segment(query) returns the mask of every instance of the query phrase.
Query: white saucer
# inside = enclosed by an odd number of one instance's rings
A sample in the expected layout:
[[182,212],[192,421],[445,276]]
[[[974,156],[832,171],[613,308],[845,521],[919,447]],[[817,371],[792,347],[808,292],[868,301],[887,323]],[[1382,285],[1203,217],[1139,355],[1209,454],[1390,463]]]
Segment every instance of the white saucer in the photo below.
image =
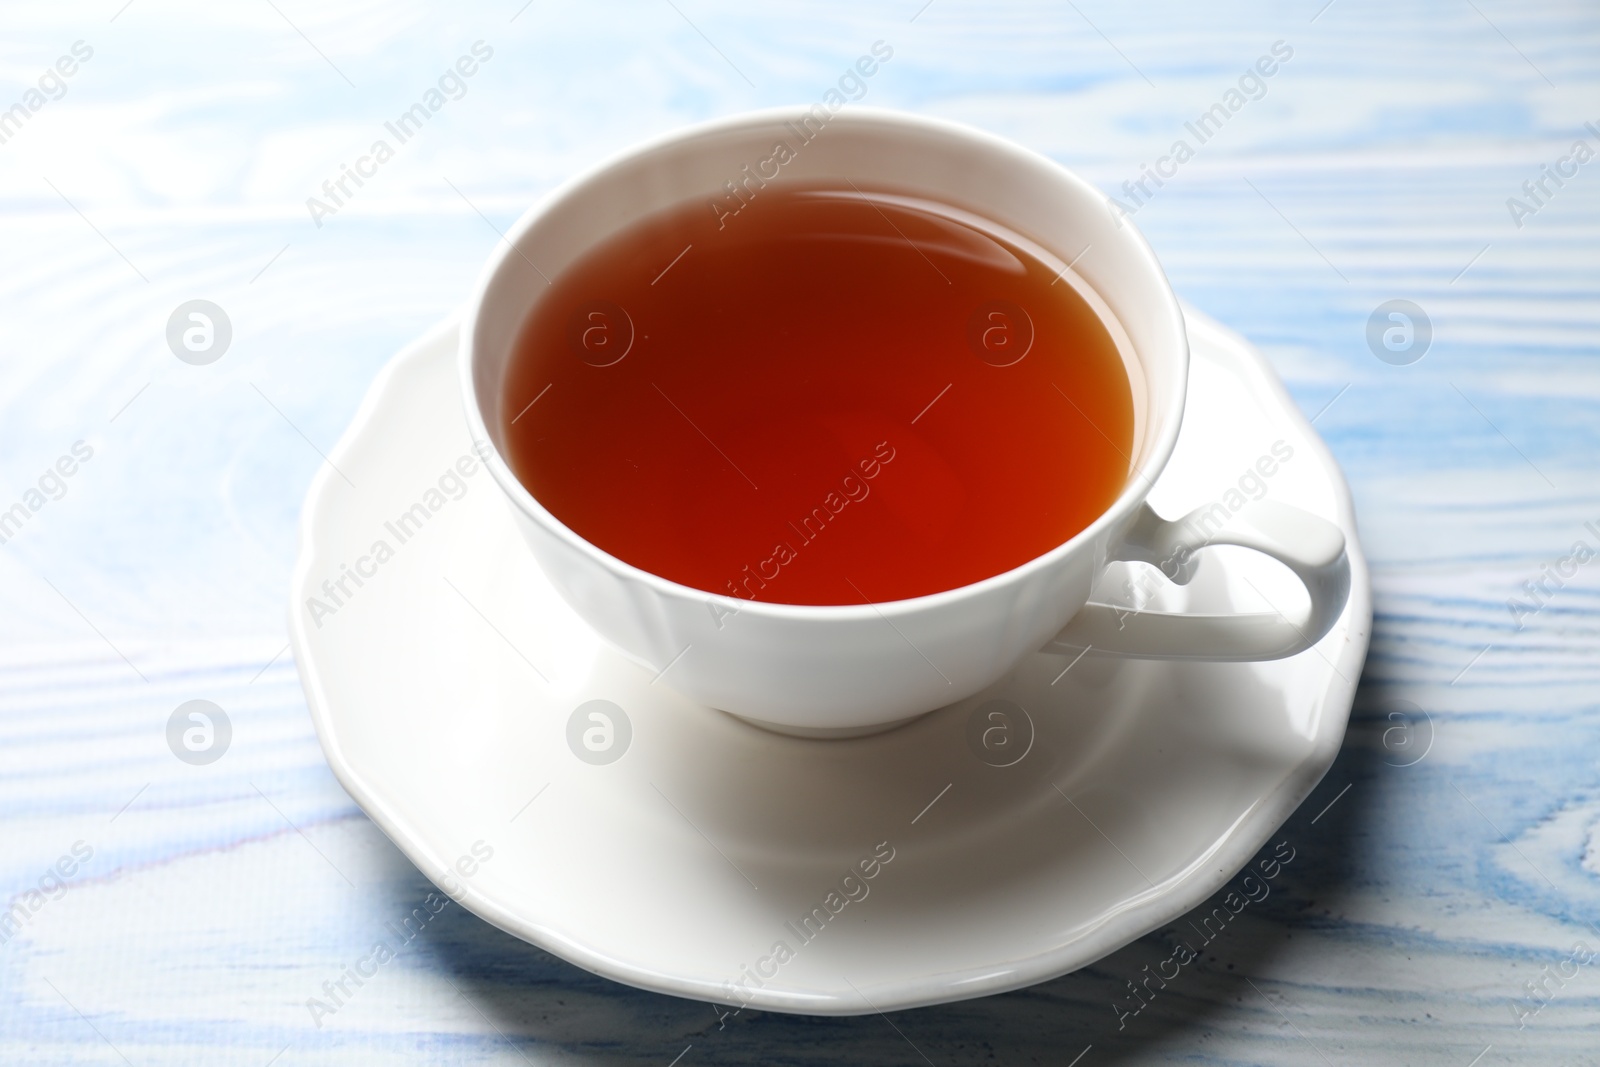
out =
[[[1280,440],[1294,452],[1264,484],[1271,496],[1336,521],[1348,537],[1354,583],[1345,615],[1316,647],[1291,659],[1255,664],[1175,663],[1034,655],[990,691],[890,732],[855,740],[805,740],[773,734],[679,697],[659,678],[611,653],[551,589],[517,535],[506,504],[482,468],[440,490],[439,477],[471,452],[456,381],[454,324],[445,324],[400,354],[380,376],[307,496],[289,626],[311,713],[329,762],[346,789],[419,868],[480,917],[595,973],[662,993],[771,1010],[840,1015],[932,1004],[1027,986],[1083,966],[1200,904],[1246,863],[1318,782],[1339,749],[1368,642],[1372,601],[1348,491],[1331,457],[1262,360],[1242,339],[1189,310],[1193,365],[1183,436],[1150,502],[1165,516],[1219,500]],[[1156,585],[1155,608],[1286,610],[1301,591],[1281,565],[1241,549],[1209,549],[1191,586]],[[593,699],[622,707],[632,732],[623,756],[608,764],[580,760],[567,737],[575,709]],[[415,504],[438,505],[403,544],[390,527]],[[983,734],[994,699],[1010,700],[1010,730]],[[359,587],[348,577],[337,604],[322,591],[350,567],[368,572]],[[1102,601],[1139,573],[1120,564],[1102,585]],[[841,881],[862,859],[874,877]],[[334,609],[312,620],[308,597]],[[601,724],[583,714],[570,736]],[[617,720],[610,755],[623,745]]]

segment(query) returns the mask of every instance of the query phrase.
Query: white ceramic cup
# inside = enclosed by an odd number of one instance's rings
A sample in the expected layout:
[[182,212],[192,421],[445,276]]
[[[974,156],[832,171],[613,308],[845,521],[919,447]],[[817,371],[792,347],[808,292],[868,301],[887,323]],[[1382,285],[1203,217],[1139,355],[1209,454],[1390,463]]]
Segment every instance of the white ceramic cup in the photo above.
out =
[[[846,736],[874,732],[968,697],[999,679],[1028,654],[1040,650],[1153,658],[1260,660],[1293,655],[1323,637],[1343,611],[1351,580],[1341,531],[1318,517],[1269,500],[1250,505],[1220,530],[1191,516],[1165,521],[1144,500],[1171,454],[1182,420],[1189,355],[1182,313],[1155,256],[1131,222],[1114,216],[1105,195],[1052,161],[999,138],[951,123],[868,108],[829,113],[821,106],[764,111],[685,129],[631,150],[562,186],[523,216],[492,255],[472,297],[461,333],[460,364],[469,428],[537,560],[562,596],[605,640],[654,673],[670,666],[662,682],[698,701],[779,731],[807,736]],[[794,153],[773,181],[829,182],[900,191],[970,211],[1027,237],[1064,263],[1076,260],[1071,280],[1119,324],[1135,398],[1135,441],[1128,484],[1113,505],[1078,535],[1021,566],[970,585],[908,600],[845,606],[792,605],[738,600],[678,584],[612,557],[562,524],[521,484],[505,462],[502,387],[515,338],[552,278],[598,242],[646,215],[693,197],[712,202],[773,154],[780,141]],[[1296,620],[1273,614],[1200,615],[1141,612],[1132,626],[1127,611],[1087,601],[1093,584],[1110,560],[1145,560],[1179,583],[1193,575],[1194,553],[1211,544],[1243,545],[1286,563],[1310,591],[1309,612]]]

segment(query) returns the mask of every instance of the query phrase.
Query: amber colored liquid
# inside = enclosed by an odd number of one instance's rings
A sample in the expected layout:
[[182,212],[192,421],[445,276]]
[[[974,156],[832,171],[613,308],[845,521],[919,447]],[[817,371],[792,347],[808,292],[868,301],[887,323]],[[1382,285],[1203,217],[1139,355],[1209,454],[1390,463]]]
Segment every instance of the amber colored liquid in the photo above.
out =
[[1133,406],[1128,374],[1109,331],[1084,298],[1021,239],[972,216],[882,190],[783,186],[773,182],[731,216],[697,199],[637,222],[557,275],[523,328],[507,375],[502,416],[512,469],[538,500],[575,533],[624,562],[685,585],[729,597],[815,605],[894,601],[952,589],[1007,571],[1061,544],[1102,514],[1126,485],[1133,446]]

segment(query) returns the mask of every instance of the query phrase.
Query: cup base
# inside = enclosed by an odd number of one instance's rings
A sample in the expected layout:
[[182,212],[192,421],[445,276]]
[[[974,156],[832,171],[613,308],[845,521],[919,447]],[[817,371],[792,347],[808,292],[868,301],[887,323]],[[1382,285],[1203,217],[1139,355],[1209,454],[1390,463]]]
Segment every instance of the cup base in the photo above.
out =
[[897,729],[925,716],[929,712],[923,712],[888,722],[852,727],[806,727],[783,724],[751,718],[728,711],[722,713],[754,727],[770,732],[796,738],[824,740],[850,739],[876,735]]

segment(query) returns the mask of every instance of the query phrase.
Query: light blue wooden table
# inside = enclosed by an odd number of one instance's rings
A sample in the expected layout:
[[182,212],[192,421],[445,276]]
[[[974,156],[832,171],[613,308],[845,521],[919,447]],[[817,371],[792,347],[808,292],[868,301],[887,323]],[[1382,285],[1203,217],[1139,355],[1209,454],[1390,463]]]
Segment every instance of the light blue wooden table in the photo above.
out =
[[[1600,563],[1573,546],[1600,551],[1600,161],[1600,17],[1592,6],[1483,0],[1110,5],[907,0],[762,6],[701,0],[568,4],[498,0],[445,11],[419,5],[95,0],[71,6],[11,3],[0,20],[0,409],[0,902],[0,1060],[7,1064],[636,1063],[999,1063],[1590,1064],[1599,1062],[1600,858]],[[1282,834],[1298,852],[1276,888],[1135,1016],[1126,984],[1169,953],[1160,931],[1081,972],[1022,992],[945,1007],[839,1021],[745,1014],[720,1027],[712,1007],[617,987],[555,960],[452,907],[349,1005],[317,1026],[305,1004],[430,888],[339,789],[321,758],[285,646],[285,593],[303,490],[385,359],[460,303],[497,234],[546,188],[610,152],[676,125],[759,106],[817,99],[878,40],[895,50],[861,101],[964,120],[1013,138],[1076,168],[1131,207],[1183,297],[1260,343],[1345,466],[1374,568],[1377,620],[1356,714],[1339,762]],[[171,313],[194,298],[223,307],[233,333],[223,357],[202,367],[177,360],[163,336]],[[220,759],[198,766],[174,758],[167,721],[186,700],[214,701],[232,727]],[[1412,300],[1432,327],[1427,350],[1393,353],[1367,342],[1369,316],[1387,300]],[[402,145],[384,130],[433,88],[442,104]],[[1273,76],[1240,81],[1280,41]],[[472,76],[439,80],[481,41]],[[330,204],[346,164],[368,173]],[[360,161],[384,137],[393,158]]]

